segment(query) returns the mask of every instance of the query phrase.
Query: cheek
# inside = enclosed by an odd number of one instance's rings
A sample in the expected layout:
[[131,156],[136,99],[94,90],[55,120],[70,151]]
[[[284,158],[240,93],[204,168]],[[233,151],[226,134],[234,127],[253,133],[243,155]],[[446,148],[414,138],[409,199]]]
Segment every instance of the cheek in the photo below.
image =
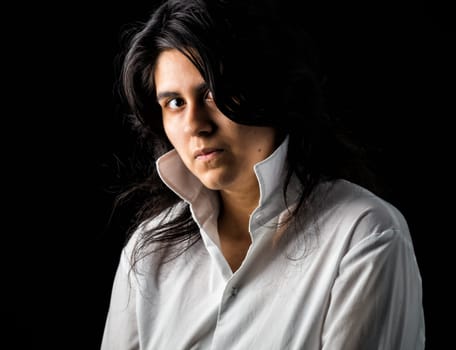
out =
[[163,128],[166,135],[171,144],[176,148],[176,143],[179,139],[179,137],[177,137],[176,131],[177,129],[175,125],[174,125],[169,121],[165,119],[163,119]]
[[247,133],[242,139],[245,140],[245,144],[243,146],[250,158],[256,162],[261,161],[268,157],[275,149],[275,135],[273,130],[267,129],[250,129]]
[[173,123],[168,122],[164,122],[163,127],[166,135],[169,141],[184,162],[188,167],[189,163],[186,154],[186,148],[187,150],[185,136],[182,132],[182,127]]

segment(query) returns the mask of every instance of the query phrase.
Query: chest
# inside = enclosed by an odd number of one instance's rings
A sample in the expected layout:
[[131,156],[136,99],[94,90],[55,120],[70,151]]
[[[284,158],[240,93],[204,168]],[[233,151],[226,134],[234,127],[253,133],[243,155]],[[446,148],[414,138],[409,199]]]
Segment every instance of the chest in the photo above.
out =
[[143,330],[141,334],[147,335],[145,342],[152,349],[162,348],[183,349],[250,349],[255,348],[272,349],[318,349],[322,324],[329,299],[331,280],[322,276],[312,263],[308,263],[305,259],[297,261],[290,260],[286,255],[264,247],[259,253],[252,249],[243,265],[228,279],[223,278],[217,265],[207,252],[184,256],[160,278],[159,283],[145,300],[146,293],[141,293],[139,307],[139,323]]

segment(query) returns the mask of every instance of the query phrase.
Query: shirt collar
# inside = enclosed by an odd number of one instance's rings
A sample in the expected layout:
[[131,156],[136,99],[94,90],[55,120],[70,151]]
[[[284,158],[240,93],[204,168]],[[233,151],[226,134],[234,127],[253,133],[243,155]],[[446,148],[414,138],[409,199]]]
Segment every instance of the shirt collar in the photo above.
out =
[[[157,161],[156,164],[159,175],[162,181],[174,192],[185,201],[191,204],[201,191],[206,189],[200,181],[188,170],[174,149],[162,155]],[[254,165],[254,171],[257,177],[260,187],[260,197],[259,206],[262,206],[266,200],[277,187],[282,177],[282,173],[285,169],[286,158],[288,145],[288,135],[281,144],[268,158]]]
[[286,162],[288,147],[288,135],[279,147],[267,158],[254,166],[254,171],[257,177],[260,186],[260,191],[259,208],[263,207],[271,196],[275,193],[279,186],[283,184],[285,172],[286,172]]

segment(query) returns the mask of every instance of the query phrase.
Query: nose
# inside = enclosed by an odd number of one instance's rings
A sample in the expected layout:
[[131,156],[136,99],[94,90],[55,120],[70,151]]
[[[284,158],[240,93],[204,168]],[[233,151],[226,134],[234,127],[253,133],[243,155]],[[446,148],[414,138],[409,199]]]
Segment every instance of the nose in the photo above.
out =
[[211,113],[206,107],[199,104],[189,105],[186,111],[184,128],[184,132],[192,136],[207,136],[212,134],[216,129],[216,125],[214,121],[213,117]]

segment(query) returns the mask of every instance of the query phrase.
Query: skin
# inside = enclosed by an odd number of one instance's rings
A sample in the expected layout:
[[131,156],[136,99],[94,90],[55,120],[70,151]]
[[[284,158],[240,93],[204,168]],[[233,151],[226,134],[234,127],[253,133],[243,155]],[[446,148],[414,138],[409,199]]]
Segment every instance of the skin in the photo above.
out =
[[248,228],[250,214],[258,206],[259,196],[259,185],[252,166],[266,158],[275,150],[277,144],[275,129],[268,127],[247,126],[235,123],[219,111],[201,75],[193,64],[179,50],[171,49],[162,52],[158,57],[154,74],[154,80],[157,93],[157,100],[161,107],[165,133],[186,166],[206,187],[219,192],[221,202],[218,227],[222,251],[233,271],[239,267],[251,243],[251,239]]

